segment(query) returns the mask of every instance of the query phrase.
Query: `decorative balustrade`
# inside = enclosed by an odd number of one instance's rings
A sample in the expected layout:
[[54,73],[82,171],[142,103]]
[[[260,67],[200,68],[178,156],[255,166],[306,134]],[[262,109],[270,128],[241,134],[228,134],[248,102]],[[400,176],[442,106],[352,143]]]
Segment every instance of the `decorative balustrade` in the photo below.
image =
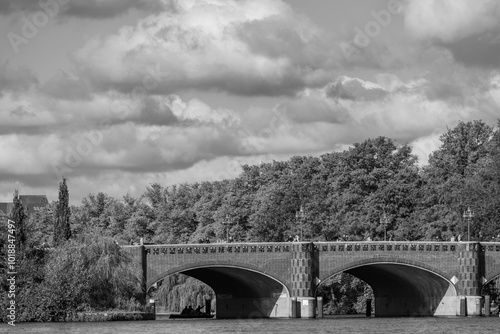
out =
[[146,246],[146,254],[154,255],[195,254],[203,254],[226,253],[271,253],[290,252],[291,248],[291,243],[261,243],[257,244],[245,243],[239,244],[216,244],[176,245],[150,245]]
[[[300,243],[302,251],[310,250],[312,246],[316,251],[323,252],[429,252],[453,252],[457,251],[459,246],[468,244],[464,242],[393,242],[328,242],[306,243]],[[207,244],[163,245],[146,245],[146,253],[150,255],[200,254],[229,253],[274,253],[291,252],[293,243],[236,243],[232,244]],[[474,248],[481,247],[481,251],[496,252],[500,252],[500,243],[473,243]]]
[[336,243],[332,243],[324,244],[320,243],[315,245],[318,250],[324,252],[365,252],[396,251],[398,252],[403,251],[409,251],[413,252],[417,251],[421,252],[438,251],[446,252],[451,251],[453,252],[457,250],[457,244],[422,243],[415,243],[381,242],[372,243],[370,242],[338,242]]

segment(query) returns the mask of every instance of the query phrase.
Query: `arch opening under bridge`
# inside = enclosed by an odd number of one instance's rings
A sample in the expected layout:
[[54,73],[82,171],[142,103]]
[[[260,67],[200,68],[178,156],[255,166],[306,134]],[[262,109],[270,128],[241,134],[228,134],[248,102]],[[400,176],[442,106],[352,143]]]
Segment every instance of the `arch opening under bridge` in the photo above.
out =
[[267,274],[246,267],[230,265],[215,264],[213,265],[201,265],[185,268],[172,269],[159,275],[148,283],[148,288],[157,282],[173,274],[180,273],[195,278],[212,288],[216,295],[216,315],[218,319],[241,318],[254,318],[285,317],[289,317],[289,301],[290,293],[288,287],[277,279]]
[[440,273],[418,265],[406,263],[402,263],[400,259],[396,262],[386,261],[378,261],[374,259],[364,263],[347,265],[326,275],[325,279],[320,283],[318,287],[329,278],[344,272],[354,276],[366,282],[372,289],[375,297],[374,304],[376,317],[393,316],[432,316],[456,314],[457,310],[457,290],[454,284]]

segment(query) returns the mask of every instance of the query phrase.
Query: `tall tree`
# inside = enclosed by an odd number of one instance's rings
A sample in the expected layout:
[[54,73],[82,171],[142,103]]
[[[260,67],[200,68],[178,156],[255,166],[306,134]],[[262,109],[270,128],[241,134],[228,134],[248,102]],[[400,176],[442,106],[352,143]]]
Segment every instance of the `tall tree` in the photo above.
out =
[[68,189],[66,184],[66,180],[64,177],[63,180],[60,184],[59,189],[59,196],[56,211],[56,215],[54,233],[54,243],[56,246],[62,244],[71,237],[71,232],[69,220],[70,220],[69,195]]
[[488,155],[488,147],[493,135],[493,128],[478,119],[474,121],[465,123],[460,121],[454,128],[450,129],[440,137],[442,144],[440,148],[432,153],[429,158],[429,165],[426,169],[427,174],[445,181],[449,178],[455,175],[462,176],[466,176],[467,170],[481,159]]
[[23,250],[26,243],[26,226],[27,216],[23,205],[19,197],[18,191],[15,190],[13,198],[13,209],[11,213],[11,219],[15,222],[16,226],[16,244],[18,250]]

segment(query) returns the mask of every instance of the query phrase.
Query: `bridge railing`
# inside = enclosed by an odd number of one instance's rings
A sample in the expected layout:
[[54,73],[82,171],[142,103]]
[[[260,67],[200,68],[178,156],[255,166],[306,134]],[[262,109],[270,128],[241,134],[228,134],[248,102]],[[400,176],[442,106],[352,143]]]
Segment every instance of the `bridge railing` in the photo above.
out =
[[319,251],[423,251],[427,252],[432,251],[439,251],[443,252],[450,251],[452,252],[465,249],[467,246],[475,248],[482,247],[482,250],[495,251],[500,251],[500,243],[489,243],[467,242],[452,242],[446,241],[442,242],[426,241],[340,241],[338,242],[315,242],[314,245]]
[[[465,249],[467,245],[476,248],[480,247],[484,251],[500,252],[500,242],[494,242],[481,243],[473,242],[457,242],[409,241],[335,241],[331,242],[265,242],[233,243],[203,243],[181,244],[150,244],[144,245],[147,254],[199,254],[222,253],[251,253],[274,252],[290,252],[293,245],[300,245],[302,250],[307,250],[313,245],[316,250],[324,252],[365,251],[423,251],[428,252],[432,251],[447,252],[449,251],[454,252],[460,250]],[[126,245],[125,248],[138,246]]]
[[271,252],[275,253],[280,252],[290,252],[294,243],[290,242],[284,243],[268,242],[270,243],[215,243],[209,244],[205,243],[197,244],[180,244],[160,245],[162,244],[154,245],[145,245],[146,253],[155,255],[162,254],[202,254],[225,253],[256,253]]
[[482,250],[484,251],[495,252],[500,252],[500,242],[481,242],[480,245],[482,246]]

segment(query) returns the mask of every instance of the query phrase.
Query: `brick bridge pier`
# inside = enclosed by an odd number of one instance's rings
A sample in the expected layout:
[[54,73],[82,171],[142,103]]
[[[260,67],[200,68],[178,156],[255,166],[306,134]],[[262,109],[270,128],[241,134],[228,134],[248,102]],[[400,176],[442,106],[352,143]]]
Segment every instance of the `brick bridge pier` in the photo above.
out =
[[315,317],[317,288],[331,276],[345,272],[360,278],[372,287],[375,298],[375,316],[448,316],[463,315],[474,316],[481,315],[481,293],[483,286],[500,275],[500,243],[456,242],[302,242],[298,243],[245,243],[211,244],[144,245],[123,247],[132,257],[143,278],[145,291],[155,283],[172,274],[181,273],[196,278],[210,286],[216,292],[216,318],[306,317]]

